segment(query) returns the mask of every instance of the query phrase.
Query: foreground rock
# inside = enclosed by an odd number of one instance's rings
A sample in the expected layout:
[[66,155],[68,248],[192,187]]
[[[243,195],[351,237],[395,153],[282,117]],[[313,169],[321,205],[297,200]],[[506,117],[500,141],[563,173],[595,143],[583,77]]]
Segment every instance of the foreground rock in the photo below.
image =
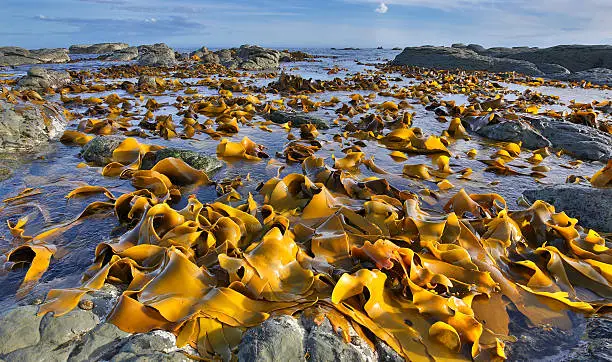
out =
[[96,44],[87,44],[73,45],[69,47],[69,54],[105,54],[110,53],[128,48],[129,45],[125,43],[98,43]]
[[138,56],[136,59],[139,65],[157,67],[155,66],[160,66],[169,67],[177,65],[178,63],[176,59],[175,51],[163,43],[159,43],[152,45],[143,45],[138,47]]
[[534,64],[525,61],[510,59],[497,58],[481,55],[469,49],[429,46],[422,46],[420,47],[407,47],[393,60],[392,64],[397,65],[406,65],[448,70],[452,69],[479,70],[493,72],[517,72],[532,76],[540,76],[544,74]]
[[102,167],[111,162],[112,162],[112,156],[113,152],[121,143],[126,138],[119,136],[97,136],[82,147],[81,155],[86,162],[90,162],[96,166]]
[[488,124],[475,130],[477,134],[494,140],[506,142],[512,142],[521,141],[524,147],[531,149],[536,149],[544,147],[552,146],[551,142],[543,136],[527,122],[521,121],[515,121],[505,120],[498,123]]
[[150,169],[161,160],[171,157],[180,159],[192,167],[201,170],[210,175],[224,166],[223,161],[218,160],[216,156],[210,156],[188,150],[184,150],[173,148],[166,148],[156,152],[150,156],[144,158],[140,169]]
[[0,66],[17,66],[27,64],[56,63],[64,63],[70,61],[70,58],[68,54],[68,50],[63,48],[47,49],[29,50],[18,47],[0,47]]
[[542,200],[554,205],[557,211],[564,211],[571,217],[579,219],[579,225],[601,232],[612,232],[612,207],[612,189],[608,189],[594,188],[589,185],[569,184],[565,185],[557,185],[523,191],[523,195],[531,201],[538,200]]
[[316,117],[302,112],[271,111],[269,115],[269,119],[273,122],[279,124],[283,124],[291,121],[291,127],[298,128],[302,125],[307,124],[311,124],[315,125],[318,129],[322,130],[329,129],[328,123],[322,119]]
[[60,137],[67,123],[59,106],[52,103],[38,104],[30,102],[22,102],[15,104],[0,100],[0,151],[24,151],[29,152],[38,151],[40,147],[52,140]]
[[269,70],[278,69],[280,62],[281,54],[278,50],[269,49],[257,46],[244,45],[239,48],[226,49],[213,52],[204,47],[191,54],[192,57],[197,56],[202,62],[207,63],[221,64],[230,69],[237,69],[254,71],[263,70]]
[[71,82],[71,78],[68,72],[64,71],[58,71],[47,69],[37,66],[30,68],[26,76],[22,77],[17,84],[17,89],[26,90],[33,90],[41,93],[48,89],[57,90],[66,86]]

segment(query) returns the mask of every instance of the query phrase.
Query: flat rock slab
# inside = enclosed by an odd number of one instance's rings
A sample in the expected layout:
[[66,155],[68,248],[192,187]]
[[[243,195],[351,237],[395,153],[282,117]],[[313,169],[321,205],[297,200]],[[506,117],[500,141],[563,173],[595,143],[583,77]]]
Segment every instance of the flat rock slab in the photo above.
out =
[[317,129],[325,130],[330,128],[327,122],[320,118],[301,112],[291,112],[277,111],[273,111],[269,114],[269,118],[273,123],[281,124],[291,122],[291,127],[298,128],[302,125],[307,124],[311,124],[315,125]]
[[542,200],[553,205],[558,212],[563,211],[571,217],[579,219],[579,225],[601,232],[612,232],[612,188],[604,189],[583,185],[568,184],[566,185],[557,185],[523,191],[523,195],[531,201]]

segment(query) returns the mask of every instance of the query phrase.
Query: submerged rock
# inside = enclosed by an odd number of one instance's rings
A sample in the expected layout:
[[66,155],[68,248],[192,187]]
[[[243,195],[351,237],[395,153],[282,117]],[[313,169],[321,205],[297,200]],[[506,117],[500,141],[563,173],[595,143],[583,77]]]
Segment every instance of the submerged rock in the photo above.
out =
[[545,118],[530,118],[526,120],[543,136],[548,139],[554,148],[562,149],[576,157],[583,160],[606,161],[612,158],[612,136],[611,136],[592,127],[563,121],[553,120]]
[[419,47],[407,47],[393,60],[392,64],[397,65],[406,65],[440,69],[452,69],[479,70],[493,72],[516,72],[532,76],[540,76],[544,74],[532,63],[520,60],[497,58],[481,55],[469,49],[429,46],[423,46]]
[[163,43],[160,43],[152,45],[143,45],[138,47],[139,56],[136,59],[139,65],[148,66],[162,66],[169,67],[177,65],[177,59],[176,61],[175,51]]
[[31,102],[21,102],[15,104],[0,100],[0,151],[6,151],[15,150],[31,152],[38,150],[39,147],[60,136],[65,128],[67,123],[60,107],[53,103],[49,103],[39,104]]
[[602,232],[612,232],[612,206],[612,189],[600,188],[595,188],[588,185],[568,184],[543,187],[538,189],[524,190],[523,195],[531,201],[542,200],[551,204],[555,207],[558,212],[564,211],[571,217],[579,219],[579,225]]
[[71,78],[68,72],[64,71],[57,71],[43,68],[35,65],[34,67],[30,68],[26,76],[22,77],[18,82],[16,88],[24,90],[33,90],[41,93],[47,89],[57,90],[67,85],[71,82]]
[[68,50],[63,48],[45,49],[29,50],[18,47],[0,47],[0,66],[15,66],[27,64],[54,63],[64,63],[70,61],[70,57],[68,55]]
[[316,126],[319,130],[329,129],[328,123],[322,119],[302,112],[271,111],[269,115],[269,119],[274,123],[281,124],[291,122],[291,127],[298,128],[302,125],[307,124],[312,124]]
[[110,53],[128,48],[130,46],[125,43],[97,43],[95,44],[85,44],[73,45],[69,47],[69,53],[74,54],[105,54]]
[[218,160],[216,156],[210,156],[193,151],[173,148],[165,148],[144,157],[141,168],[146,170],[150,169],[161,160],[171,157],[180,159],[189,165],[210,175],[219,169],[223,167],[223,161]]

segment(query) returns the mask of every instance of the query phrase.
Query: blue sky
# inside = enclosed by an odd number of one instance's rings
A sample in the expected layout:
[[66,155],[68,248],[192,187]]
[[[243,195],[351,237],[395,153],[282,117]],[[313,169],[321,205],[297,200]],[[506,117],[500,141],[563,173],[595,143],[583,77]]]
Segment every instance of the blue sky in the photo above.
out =
[[455,42],[478,43],[487,46],[508,46],[523,45],[546,46],[572,43],[595,44],[612,44],[612,0],[389,0],[382,2],[378,0],[228,0],[224,1],[102,0],[2,0],[0,45],[16,45],[28,48],[47,47],[65,47],[72,44],[117,41],[127,42],[134,45],[163,42],[175,47],[217,47],[234,46],[247,43],[279,47],[348,47],[403,46],[429,44],[448,45]]

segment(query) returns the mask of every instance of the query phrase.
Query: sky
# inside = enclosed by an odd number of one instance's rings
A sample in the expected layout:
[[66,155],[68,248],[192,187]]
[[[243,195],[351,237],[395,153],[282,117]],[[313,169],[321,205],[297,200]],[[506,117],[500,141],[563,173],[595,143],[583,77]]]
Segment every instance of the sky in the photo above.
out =
[[449,45],[453,43],[475,43],[487,46],[550,46],[560,44],[612,44],[612,0],[384,0],[284,0],[280,1],[262,0],[188,1],[168,0],[1,0],[0,25],[0,46],[13,45],[28,48],[56,47],[99,42],[125,42],[135,45],[163,42],[176,48],[225,47],[252,44],[273,47],[398,47],[430,44],[435,45]]

